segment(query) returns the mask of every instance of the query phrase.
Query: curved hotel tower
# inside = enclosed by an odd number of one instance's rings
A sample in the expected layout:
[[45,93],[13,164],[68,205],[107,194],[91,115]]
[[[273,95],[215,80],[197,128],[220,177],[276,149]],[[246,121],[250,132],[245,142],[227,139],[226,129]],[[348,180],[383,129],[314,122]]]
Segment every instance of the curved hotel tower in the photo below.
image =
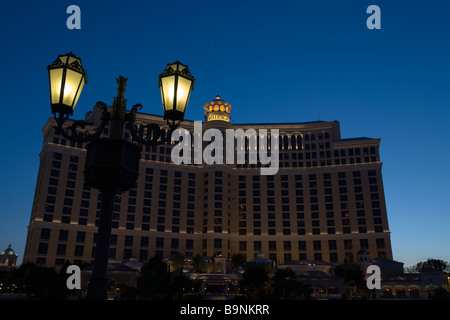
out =
[[[320,260],[333,264],[355,261],[358,250],[365,249],[371,258],[380,257],[392,259],[392,254],[382,177],[382,164],[379,153],[380,139],[362,138],[341,139],[339,121],[245,124],[231,122],[231,104],[218,97],[204,105],[205,121],[201,125],[203,132],[214,127],[224,133],[228,129],[278,130],[278,172],[274,175],[261,175],[262,163],[250,163],[248,154],[251,137],[246,138],[244,163],[205,164],[201,163],[176,164],[172,161],[171,152],[176,143],[142,148],[139,177],[136,187],[115,198],[112,234],[109,257],[115,260],[139,259],[145,262],[156,255],[166,259],[174,254],[230,257],[239,253],[252,260],[262,251],[266,257],[280,263],[296,260]],[[85,144],[66,141],[57,131],[54,119],[50,118],[43,128],[44,139],[25,251],[24,260],[42,265],[59,267],[67,260],[72,263],[91,262],[95,257],[96,235],[101,203],[101,193],[84,185]],[[154,122],[166,128],[164,117],[139,113],[136,120],[139,125]],[[100,111],[95,108],[85,116],[97,126],[100,121]],[[194,135],[194,121],[185,120],[181,126]],[[192,147],[192,160],[197,151]],[[125,138],[131,138],[129,134],[126,127]],[[109,134],[106,126],[103,135]]]

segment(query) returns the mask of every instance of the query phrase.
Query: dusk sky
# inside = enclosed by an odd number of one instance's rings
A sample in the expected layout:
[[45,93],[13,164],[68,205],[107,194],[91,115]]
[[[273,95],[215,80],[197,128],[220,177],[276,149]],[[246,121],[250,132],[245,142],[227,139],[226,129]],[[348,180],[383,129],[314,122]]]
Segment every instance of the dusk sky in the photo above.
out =
[[[196,80],[185,118],[192,120],[203,120],[203,104],[219,95],[234,106],[231,113],[233,123],[275,123],[323,120],[340,122],[342,138],[366,137],[381,138],[380,152],[388,218],[394,259],[410,266],[429,258],[450,261],[450,132],[450,0],[416,1],[381,0],[237,1],[191,0],[177,1],[72,1],[9,1],[2,4],[0,12],[1,43],[0,60],[2,64],[0,81],[3,121],[1,126],[0,193],[0,252],[11,243],[22,262],[37,177],[43,138],[41,130],[51,115],[47,66],[60,54],[71,52],[80,57],[89,77],[74,113],[74,118],[82,119],[98,100],[111,105],[117,89],[116,79],[120,74],[128,78],[125,96],[128,100],[128,109],[137,102],[144,105],[143,112],[162,115],[158,76],[169,62],[179,60],[188,66]],[[81,30],[69,30],[66,25],[68,5],[78,5],[81,10]],[[381,29],[368,30],[366,8],[374,4],[381,8]]]

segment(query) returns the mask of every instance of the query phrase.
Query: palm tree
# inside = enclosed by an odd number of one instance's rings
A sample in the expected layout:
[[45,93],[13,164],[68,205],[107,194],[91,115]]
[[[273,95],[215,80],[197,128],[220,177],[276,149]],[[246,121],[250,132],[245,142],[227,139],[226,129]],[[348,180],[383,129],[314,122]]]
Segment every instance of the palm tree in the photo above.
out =
[[271,280],[271,284],[274,291],[275,296],[284,298],[289,299],[294,299],[298,297],[303,296],[306,291],[306,287],[298,280],[295,273],[292,269],[288,268],[284,268],[282,269],[278,269],[275,273]]

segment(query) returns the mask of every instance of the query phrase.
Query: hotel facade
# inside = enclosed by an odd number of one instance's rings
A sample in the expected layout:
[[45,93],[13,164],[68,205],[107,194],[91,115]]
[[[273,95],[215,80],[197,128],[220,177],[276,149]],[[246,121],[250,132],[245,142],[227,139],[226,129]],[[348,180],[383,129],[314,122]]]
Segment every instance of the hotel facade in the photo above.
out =
[[[250,163],[249,155],[250,137],[245,142],[245,163],[221,164],[174,164],[171,155],[175,142],[164,145],[142,148],[137,187],[115,197],[114,211],[109,255],[110,259],[123,261],[136,258],[144,262],[156,255],[166,259],[175,254],[230,257],[235,254],[243,254],[247,260],[253,260],[261,251],[268,258],[280,264],[298,260],[319,260],[334,264],[355,262],[358,250],[366,250],[372,258],[379,257],[392,259],[392,254],[382,177],[382,164],[379,153],[380,139],[362,138],[341,139],[339,121],[249,124],[230,122],[232,105],[218,97],[204,104],[205,120],[202,124],[202,131],[214,128],[223,132],[227,129],[278,130],[278,172],[274,175],[261,175],[261,163]],[[24,256],[24,260],[51,267],[59,267],[66,261],[75,264],[94,261],[97,229],[101,207],[101,195],[97,190],[84,186],[85,143],[67,142],[55,128],[56,122],[51,117],[42,130],[44,139]],[[136,124],[156,123],[167,130],[167,125],[161,116],[137,113]],[[95,126],[100,123],[101,110],[95,108],[85,116]],[[181,125],[194,135],[194,121],[185,120]],[[124,138],[131,140],[129,128],[125,127]],[[106,126],[102,135],[107,136],[110,127]],[[192,147],[192,159],[197,155]]]

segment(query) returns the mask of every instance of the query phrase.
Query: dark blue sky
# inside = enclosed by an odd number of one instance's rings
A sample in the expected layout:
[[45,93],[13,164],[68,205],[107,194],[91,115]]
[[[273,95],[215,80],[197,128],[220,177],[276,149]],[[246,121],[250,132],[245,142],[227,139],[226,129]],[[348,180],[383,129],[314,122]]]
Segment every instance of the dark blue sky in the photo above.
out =
[[[339,120],[343,139],[364,136],[381,139],[384,182],[394,259],[410,265],[430,257],[450,261],[449,243],[450,207],[449,133],[450,73],[450,1],[421,1],[374,0],[336,1],[274,1],[85,1],[10,1],[2,5],[0,12],[2,76],[0,80],[3,120],[1,128],[0,251],[11,242],[22,259],[34,193],[43,138],[41,130],[50,115],[47,67],[59,54],[72,51],[81,58],[89,76],[73,117],[82,118],[99,99],[111,105],[116,92],[116,79],[120,74],[128,78],[126,97],[131,105],[142,102],[146,113],[163,114],[156,78],[168,62],[179,60],[188,65],[196,81],[186,116],[190,120],[203,120],[203,104],[219,94],[233,105],[232,122],[298,122],[319,120]],[[73,3],[81,8],[81,30],[68,30],[66,8]],[[373,3],[381,8],[381,30],[368,30],[366,8]]]

